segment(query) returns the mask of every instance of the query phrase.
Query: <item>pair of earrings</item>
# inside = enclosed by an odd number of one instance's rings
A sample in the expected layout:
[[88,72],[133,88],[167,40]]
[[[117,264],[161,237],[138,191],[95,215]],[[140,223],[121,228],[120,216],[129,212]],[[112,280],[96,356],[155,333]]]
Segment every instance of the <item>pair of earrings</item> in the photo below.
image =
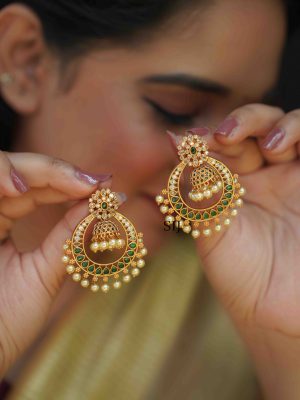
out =
[[[231,171],[221,162],[209,156],[207,143],[199,135],[187,134],[178,147],[178,154],[181,161],[170,174],[167,187],[155,198],[161,212],[165,217],[165,224],[173,224],[179,229],[196,239],[200,236],[209,237],[214,231],[218,232],[231,223],[230,217],[236,216],[243,203],[241,197],[246,193],[239,183],[237,174],[232,175]],[[144,257],[148,254],[144,245],[143,234],[137,232],[131,221],[117,211],[119,206],[116,194],[109,189],[101,189],[92,194],[89,200],[89,215],[79,222],[73,232],[71,239],[67,239],[63,246],[64,252],[62,260],[66,265],[66,272],[71,275],[74,281],[80,282],[82,287],[89,288],[94,292],[100,289],[105,293],[109,291],[110,287],[117,289],[121,287],[123,282],[130,282],[132,278],[138,276],[145,265]],[[186,194],[181,188],[188,174],[191,188]],[[115,256],[111,262],[108,256],[113,251]],[[203,203],[198,208],[190,204]]]

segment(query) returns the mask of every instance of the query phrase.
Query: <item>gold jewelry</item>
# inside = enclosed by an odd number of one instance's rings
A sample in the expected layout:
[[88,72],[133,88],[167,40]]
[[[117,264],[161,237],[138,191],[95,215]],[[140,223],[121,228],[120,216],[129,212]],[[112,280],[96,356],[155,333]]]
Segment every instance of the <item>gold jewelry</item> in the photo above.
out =
[[[102,189],[93,193],[89,200],[89,210],[90,214],[81,221],[79,223],[73,231],[72,238],[67,240],[63,246],[64,254],[62,260],[66,265],[66,272],[72,275],[73,281],[80,282],[82,287],[89,287],[94,292],[98,291],[100,287],[104,294],[110,290],[109,279],[112,279],[112,287],[118,290],[122,285],[122,281],[127,283],[140,274],[140,269],[145,266],[145,262],[143,258],[147,254],[147,250],[144,246],[142,233],[137,233],[135,227],[127,218],[117,211],[119,204],[116,193],[108,189]],[[106,256],[109,252],[114,252],[118,253],[113,262],[101,261],[101,258]],[[85,242],[90,241],[88,248],[85,248]]]
[[13,82],[13,78],[11,74],[6,72],[5,72],[0,75],[0,82],[3,86],[6,85],[11,84]]
[[[170,175],[167,189],[163,189],[160,195],[156,196],[156,202],[160,207],[160,211],[166,215],[164,223],[168,225],[175,224],[176,228],[181,228],[186,234],[191,233],[192,237],[196,239],[201,235],[207,237],[211,235],[213,231],[218,232],[222,230],[222,226],[228,226],[231,222],[230,217],[234,217],[238,214],[237,207],[241,207],[243,203],[241,196],[245,194],[245,190],[239,183],[237,174],[232,175],[231,171],[221,162],[209,156],[208,147],[207,143],[198,135],[188,134],[177,147],[179,156],[181,163],[177,165]],[[183,196],[180,189],[183,178],[183,174],[186,168],[191,169],[190,178],[190,182],[192,187],[187,196]],[[187,203],[198,203],[204,202],[203,208],[196,208]]]

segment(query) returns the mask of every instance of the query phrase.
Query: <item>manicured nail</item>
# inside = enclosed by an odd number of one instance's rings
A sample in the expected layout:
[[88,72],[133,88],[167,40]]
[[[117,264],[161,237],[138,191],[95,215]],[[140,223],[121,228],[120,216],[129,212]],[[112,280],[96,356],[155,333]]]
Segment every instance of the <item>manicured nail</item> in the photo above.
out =
[[29,187],[26,182],[23,176],[13,168],[12,167],[10,173],[12,181],[15,187],[20,193],[24,193],[28,191],[29,189]]
[[122,192],[118,192],[117,194],[118,200],[120,205],[124,203],[127,199],[127,198],[126,194]]
[[210,129],[206,127],[196,127],[198,128],[193,128],[188,130],[187,132],[190,133],[195,134],[200,136],[204,136],[209,134],[210,133]]
[[285,131],[281,128],[275,128],[269,133],[263,141],[262,144],[263,148],[267,150],[272,150],[276,148],[281,142],[285,136]]
[[171,140],[172,144],[176,145],[175,146],[179,145],[182,139],[182,137],[183,136],[177,135],[174,133],[168,130],[166,131],[168,135]]
[[80,170],[82,169],[76,168],[75,169],[75,175],[77,179],[81,181],[90,185],[95,185],[99,183],[103,183],[111,179],[112,178],[112,174],[93,174]]
[[228,117],[218,126],[215,133],[217,133],[226,137],[228,137],[232,132],[238,125],[238,121],[233,117]]

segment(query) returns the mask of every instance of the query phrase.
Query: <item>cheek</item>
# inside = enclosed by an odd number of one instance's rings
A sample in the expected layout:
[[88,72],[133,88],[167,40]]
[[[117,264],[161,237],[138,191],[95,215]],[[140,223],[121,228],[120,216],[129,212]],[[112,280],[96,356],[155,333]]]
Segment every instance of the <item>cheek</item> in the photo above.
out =
[[[57,139],[61,142],[55,146],[64,154],[68,154],[69,159],[83,168],[95,172],[108,172],[114,174],[114,186],[117,190],[134,191],[139,186],[144,185],[158,175],[170,162],[169,157],[172,153],[166,135],[158,130],[146,111],[141,99],[131,98],[127,90],[125,93],[111,85],[107,88],[102,84],[100,89],[87,92],[82,89],[72,96],[66,104],[57,105],[57,120],[60,126],[55,130],[59,132],[65,131]],[[72,151],[68,151],[69,143],[72,143]]]

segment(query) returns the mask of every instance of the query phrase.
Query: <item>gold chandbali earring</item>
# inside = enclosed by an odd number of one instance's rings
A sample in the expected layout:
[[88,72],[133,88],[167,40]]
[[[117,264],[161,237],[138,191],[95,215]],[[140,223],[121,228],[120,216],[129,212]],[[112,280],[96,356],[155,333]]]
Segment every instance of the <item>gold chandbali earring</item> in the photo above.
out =
[[[230,217],[235,217],[238,213],[237,207],[243,206],[243,201],[240,197],[245,194],[245,190],[238,181],[238,174],[233,175],[226,165],[216,159],[209,157],[208,146],[206,142],[198,135],[188,134],[177,147],[179,156],[181,163],[177,165],[170,175],[167,189],[163,189],[160,194],[156,197],[156,202],[160,207],[160,211],[165,215],[165,224],[169,225],[174,224],[177,228],[181,228],[185,233],[191,233],[192,237],[196,239],[201,235],[207,237],[211,235],[213,231],[221,231],[223,226],[228,226],[231,222]],[[180,188],[183,178],[183,174],[186,169],[191,170],[189,177],[191,188],[187,195],[183,196]],[[196,208],[196,205],[203,203],[202,208]],[[187,204],[189,203],[195,204],[195,206]]]
[[[110,288],[109,279],[112,280],[112,285],[116,290],[122,286],[122,282],[130,282],[132,277],[137,277],[140,273],[140,269],[145,266],[145,262],[143,258],[147,254],[147,250],[143,244],[143,233],[137,233],[135,227],[127,218],[117,211],[119,204],[116,194],[109,189],[102,189],[93,193],[89,200],[89,210],[90,214],[81,221],[79,223],[73,232],[72,238],[67,240],[63,246],[64,254],[62,261],[66,264],[66,272],[72,275],[73,280],[77,282],[81,281],[81,286],[86,288],[89,287],[94,292],[98,291],[100,287],[103,292],[108,292]],[[111,253],[115,253],[115,260],[111,262],[105,262],[100,259]],[[89,246],[85,246],[89,241]]]

